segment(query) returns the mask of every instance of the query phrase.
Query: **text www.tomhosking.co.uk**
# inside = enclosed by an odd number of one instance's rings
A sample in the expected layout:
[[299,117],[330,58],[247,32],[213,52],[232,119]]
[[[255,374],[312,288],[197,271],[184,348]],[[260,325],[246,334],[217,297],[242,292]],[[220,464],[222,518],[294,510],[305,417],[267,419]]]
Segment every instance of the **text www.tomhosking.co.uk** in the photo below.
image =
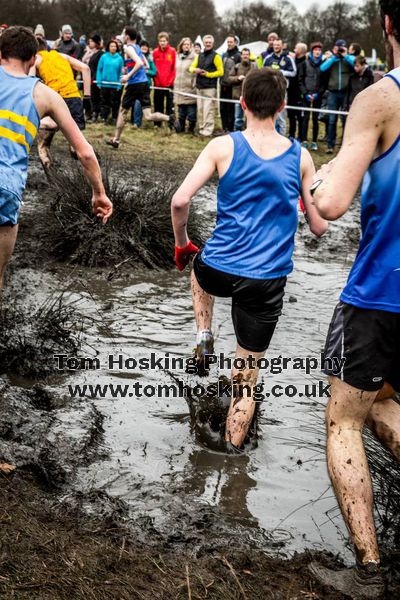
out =
[[[330,398],[330,387],[326,380],[317,380],[299,385],[290,384],[286,385],[278,384],[273,385],[273,381],[268,381],[268,387],[263,379],[253,387],[243,382],[232,384],[223,380],[205,385],[198,384],[191,386],[181,381],[175,375],[173,384],[156,384],[136,382],[132,384],[92,384],[68,385],[68,390],[71,397],[108,398],[145,398],[158,397],[173,398],[189,396],[194,397],[236,396],[245,397],[253,393],[254,401],[261,402],[267,398],[293,397],[320,398]],[[70,356],[62,354],[54,355],[57,369],[61,371],[93,371],[100,370],[124,372],[161,371],[176,373],[178,371],[188,374],[198,374],[198,366],[195,357],[176,357],[167,353],[161,356],[151,352],[149,356],[137,358],[121,355],[109,355],[103,359],[96,357]],[[252,356],[241,358],[228,357],[221,353],[206,356],[206,369],[215,366],[220,369],[236,369],[240,372],[249,369],[259,368],[261,376],[268,373],[272,375],[279,374],[289,369],[309,375],[326,367],[332,372],[341,373],[345,359],[325,359],[323,355],[302,357],[277,357],[256,359]]]

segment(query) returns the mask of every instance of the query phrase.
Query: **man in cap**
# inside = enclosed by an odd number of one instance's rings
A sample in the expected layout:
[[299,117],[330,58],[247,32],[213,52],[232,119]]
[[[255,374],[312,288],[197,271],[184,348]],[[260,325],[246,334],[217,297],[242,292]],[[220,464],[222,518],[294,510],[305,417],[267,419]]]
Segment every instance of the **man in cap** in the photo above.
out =
[[54,46],[54,49],[63,54],[66,54],[74,58],[79,58],[81,52],[81,48],[78,42],[73,39],[73,32],[71,26],[67,24],[62,26],[61,37],[57,40]]
[[[354,71],[354,66],[356,57],[348,53],[346,40],[338,39],[335,43],[332,52],[332,56],[321,65],[320,69],[321,73],[325,73],[329,76],[328,85],[329,94],[328,97],[328,109],[336,111],[343,109],[345,104],[347,88],[350,76]],[[336,142],[338,115],[329,114],[328,145],[327,153],[332,155]],[[344,128],[345,123],[345,119],[342,115],[342,123]]]

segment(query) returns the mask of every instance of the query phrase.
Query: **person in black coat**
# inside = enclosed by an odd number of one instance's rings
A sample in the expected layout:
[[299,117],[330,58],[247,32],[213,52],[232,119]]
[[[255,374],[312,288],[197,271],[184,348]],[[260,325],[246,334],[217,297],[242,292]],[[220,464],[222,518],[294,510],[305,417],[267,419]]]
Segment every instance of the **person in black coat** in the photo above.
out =
[[374,83],[374,75],[372,69],[367,64],[365,57],[358,56],[354,66],[354,73],[350,76],[347,90],[346,105],[346,109],[349,110],[356,96],[362,91]]
[[[320,67],[323,61],[322,54],[322,44],[319,42],[314,42],[311,46],[311,52],[307,55],[306,59],[300,66],[298,75],[300,92],[302,93],[303,107],[319,109],[321,106],[326,85],[326,76],[321,75]],[[302,135],[303,146],[308,147],[308,130],[310,115],[312,115],[313,131],[312,142],[310,146],[310,150],[318,150],[317,144],[319,125],[319,112],[304,111],[304,115],[302,125],[303,128]]]

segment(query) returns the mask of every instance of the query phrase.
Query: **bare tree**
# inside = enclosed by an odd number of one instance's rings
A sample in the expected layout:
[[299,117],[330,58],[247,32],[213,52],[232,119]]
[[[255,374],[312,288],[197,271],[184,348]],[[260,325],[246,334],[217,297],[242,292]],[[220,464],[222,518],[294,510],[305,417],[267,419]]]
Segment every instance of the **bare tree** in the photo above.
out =
[[255,40],[264,40],[269,32],[272,30],[276,22],[276,16],[274,8],[265,4],[261,1],[257,1],[249,4],[242,3],[239,7],[228,12],[224,15],[223,22],[224,23],[223,30],[224,36],[230,31],[234,32],[240,38],[243,43],[249,42]]
[[155,42],[158,31],[167,30],[171,35],[176,45],[182,37],[187,36],[195,39],[199,34],[212,33],[217,39],[219,36],[219,31],[220,27],[218,18],[213,0],[202,0],[200,6],[198,0],[158,0],[153,4],[152,13],[152,24],[148,31],[151,42]]

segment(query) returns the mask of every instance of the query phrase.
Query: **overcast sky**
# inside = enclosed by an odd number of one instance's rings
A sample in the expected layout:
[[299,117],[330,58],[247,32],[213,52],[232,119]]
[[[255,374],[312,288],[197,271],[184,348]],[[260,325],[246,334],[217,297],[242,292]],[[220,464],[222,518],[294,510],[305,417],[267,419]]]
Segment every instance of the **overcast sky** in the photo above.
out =
[[[245,5],[251,3],[251,0],[242,0],[236,3],[231,0],[214,0],[215,5],[218,12],[220,14],[231,8],[236,6],[241,3]],[[297,8],[299,12],[303,12],[307,10],[312,4],[316,4],[321,7],[331,2],[326,2],[326,0],[292,0],[293,3]],[[348,0],[354,4],[360,4],[363,0]],[[266,2],[266,4],[272,4],[272,2]]]

